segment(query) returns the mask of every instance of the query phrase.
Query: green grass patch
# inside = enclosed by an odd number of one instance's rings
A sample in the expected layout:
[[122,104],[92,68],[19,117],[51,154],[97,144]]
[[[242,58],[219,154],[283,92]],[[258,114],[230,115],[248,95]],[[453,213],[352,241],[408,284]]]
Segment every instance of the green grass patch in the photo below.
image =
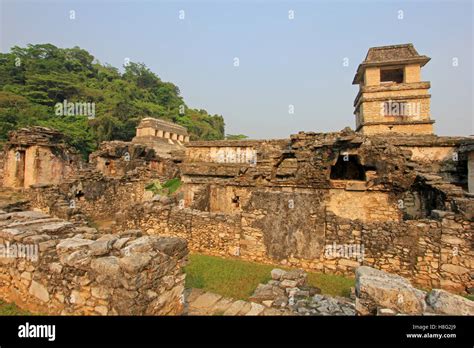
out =
[[349,297],[350,293],[350,288],[355,286],[355,280],[356,279],[337,275],[317,273],[308,272],[308,277],[307,281],[309,285],[320,288],[322,293],[333,296],[338,296]]
[[191,288],[198,288],[236,299],[248,299],[259,283],[264,283],[271,279],[270,272],[274,267],[270,265],[266,265],[234,259],[226,259],[218,257],[199,254],[189,254],[189,264],[185,267],[186,275],[186,287]]
[[182,183],[180,178],[175,178],[168,180],[163,184],[161,184],[159,180],[155,180],[145,186],[145,190],[151,191],[154,194],[166,195],[170,195],[177,191],[180,187]]
[[182,183],[180,178],[174,178],[165,182],[162,186],[163,188],[168,190],[168,194],[172,194],[176,191],[178,190]]
[[0,316],[16,316],[33,315],[33,314],[27,311],[25,311],[17,307],[15,304],[11,303],[7,303],[2,300],[0,300]]
[[[198,288],[236,299],[247,300],[255,290],[259,283],[267,283],[271,278],[270,271],[275,268],[289,269],[278,266],[239,260],[238,259],[224,258],[199,254],[189,254],[189,262],[185,269],[186,273],[186,288]],[[354,285],[354,279],[335,275],[324,274],[308,272],[308,284],[320,288],[323,294],[343,296],[349,296],[350,292],[350,287]]]

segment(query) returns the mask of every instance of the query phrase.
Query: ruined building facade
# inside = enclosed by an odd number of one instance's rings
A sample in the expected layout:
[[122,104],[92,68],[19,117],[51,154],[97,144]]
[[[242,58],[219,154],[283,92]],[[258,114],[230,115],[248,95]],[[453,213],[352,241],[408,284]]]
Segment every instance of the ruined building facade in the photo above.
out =
[[4,149],[3,186],[7,187],[22,188],[27,188],[31,185],[46,183],[60,183],[64,177],[73,172],[81,161],[78,153],[65,144],[63,135],[59,132],[54,130],[42,127],[34,127],[32,128],[24,128],[10,134],[10,138]]
[[174,123],[159,119],[146,117],[146,118],[142,119],[136,130],[136,136],[131,140],[134,143],[145,145],[153,149],[158,156],[165,158],[171,158],[180,157],[185,144],[189,142],[189,135],[185,127],[183,127]]
[[[420,81],[420,69],[430,59],[418,54],[411,44],[370,49],[366,59],[359,68],[354,82],[361,86],[356,101],[357,132],[350,129],[330,133],[300,132],[285,139],[187,142],[185,133],[166,133],[160,122],[144,119],[132,142],[105,142],[83,167],[57,184],[34,186],[28,192],[32,207],[66,219],[99,220],[106,218],[114,220],[110,231],[117,233],[131,229],[140,229],[147,235],[170,236],[185,239],[191,251],[295,267],[326,273],[353,275],[356,267],[366,265],[404,276],[423,288],[439,287],[459,293],[474,292],[474,139],[466,137],[446,137],[433,135],[429,109],[429,82]],[[150,194],[146,189],[153,180],[162,182],[178,177],[182,184],[175,193]],[[418,116],[379,113],[392,110],[385,104],[392,101],[421,104]]]

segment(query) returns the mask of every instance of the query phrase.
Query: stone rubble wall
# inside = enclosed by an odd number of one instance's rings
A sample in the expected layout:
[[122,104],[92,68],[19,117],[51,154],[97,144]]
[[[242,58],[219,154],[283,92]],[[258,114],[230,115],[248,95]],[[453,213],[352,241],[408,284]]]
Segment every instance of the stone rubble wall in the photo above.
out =
[[153,193],[144,189],[156,179],[163,183],[170,179],[179,177],[179,170],[174,160],[166,159],[157,156],[154,150],[143,145],[118,141],[102,142],[99,149],[90,155],[90,163],[71,175],[62,179],[59,185],[32,185],[27,193],[34,208],[66,219],[103,220],[112,220],[128,213],[131,205],[152,199]]
[[143,201],[151,192],[145,190],[146,185],[150,183],[151,179],[144,178],[132,180],[102,177],[96,178],[82,178],[70,183],[64,183],[58,186],[42,185],[34,186],[27,192],[32,207],[53,215],[66,219],[81,217],[94,220],[108,220],[116,218],[122,214],[130,214],[130,206]]
[[[183,308],[184,274],[182,269],[187,257],[187,245],[184,239],[170,237],[142,236],[140,230],[126,231],[119,234],[101,234],[96,229],[76,224],[35,211],[26,211],[13,213],[0,212],[0,241],[3,253],[0,258],[0,298],[8,302],[13,302],[23,309],[34,313],[60,315],[173,315],[180,314]],[[13,246],[19,250],[26,250],[25,246],[37,247],[38,254],[14,254]],[[7,245],[9,254],[5,254]]]
[[[187,208],[182,209],[173,204],[164,205],[158,202],[151,202],[133,207],[133,213],[119,223],[125,228],[139,228],[151,235],[165,235],[176,236],[187,240],[192,251],[221,256],[238,256],[242,259],[302,268],[308,270],[352,276],[359,265],[368,265],[385,271],[399,274],[411,280],[421,287],[432,288],[437,287],[460,293],[471,291],[474,286],[474,251],[472,247],[474,239],[474,224],[453,213],[440,212],[439,220],[420,220],[376,222],[365,222],[341,218],[328,211],[316,215],[324,222],[319,227],[307,220],[302,221],[311,226],[310,235],[304,235],[296,231],[281,234],[277,231],[270,235],[249,220],[257,218],[248,214],[230,215],[204,212]],[[347,246],[350,254],[341,255],[328,252],[328,247],[335,249]]]

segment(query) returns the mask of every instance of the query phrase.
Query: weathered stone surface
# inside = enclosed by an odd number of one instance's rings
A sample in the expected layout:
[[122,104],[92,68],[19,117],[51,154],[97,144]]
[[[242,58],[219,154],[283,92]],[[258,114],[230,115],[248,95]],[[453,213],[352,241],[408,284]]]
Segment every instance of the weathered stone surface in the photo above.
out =
[[405,279],[397,275],[390,274],[365,266],[361,266],[356,271],[356,308],[359,314],[364,315],[376,314],[379,307],[391,309],[400,312],[410,314],[420,314],[424,312],[426,305],[424,301],[425,292],[416,289]]
[[151,251],[153,248],[153,237],[148,236],[144,236],[139,238],[138,238],[128,243],[126,247],[121,250],[122,255],[128,255],[132,253],[139,253]]
[[222,297],[223,296],[215,294],[208,292],[206,292],[200,296],[194,301],[192,305],[196,308],[198,309],[202,309],[210,307],[216,304]]
[[228,316],[232,316],[236,315],[243,309],[245,308],[243,307],[249,304],[245,301],[239,300],[235,302],[223,313],[223,315]]
[[141,271],[145,267],[149,264],[152,259],[151,255],[147,253],[134,253],[129,256],[126,256],[119,259],[119,264],[126,272],[131,273],[137,273]]
[[253,303],[249,303],[239,311],[239,315],[252,316],[257,316],[261,314],[264,311],[265,307],[260,304],[255,303],[251,302]]
[[72,254],[67,254],[65,257],[61,257],[61,263],[62,263],[66,265],[82,269],[89,267],[91,261],[90,252],[91,251],[87,250],[81,249],[83,250],[77,250],[71,253]]
[[69,238],[62,240],[56,247],[60,252],[65,251],[77,250],[77,249],[81,248],[86,247],[94,243],[94,241],[80,238]]
[[377,316],[392,316],[397,314],[397,312],[392,309],[384,308],[378,308],[377,311]]
[[94,297],[101,299],[107,299],[110,295],[110,290],[104,287],[92,287],[91,290],[91,295]]
[[[26,235],[30,236],[29,242],[39,242],[39,256],[35,259],[30,259],[26,255],[8,258],[0,258],[0,297],[7,299],[13,298],[19,307],[34,312],[45,314],[114,315],[120,314],[125,315],[173,315],[180,314],[184,308],[181,299],[184,288],[185,275],[181,269],[185,262],[187,253],[186,242],[175,237],[166,239],[162,244],[158,236],[141,239],[136,242],[136,236],[140,233],[131,233],[117,244],[118,236],[110,234],[100,235],[96,229],[91,229],[77,221],[73,227],[59,219],[36,214],[23,214],[19,217],[15,213],[6,220],[0,220],[0,227],[4,222],[19,225],[17,235],[8,235],[12,238]],[[128,256],[120,257],[127,243],[132,244]],[[157,246],[171,253],[166,256]],[[142,254],[136,250],[150,250]],[[62,230],[62,226],[68,226],[66,230]],[[41,229],[43,234],[36,234]],[[39,216],[41,221],[35,218]]]
[[177,255],[182,254],[182,253],[187,251],[187,244],[185,240],[180,238],[170,237],[163,237],[156,240],[155,240],[154,244],[155,248],[168,255]]
[[286,271],[279,269],[274,269],[271,271],[271,275],[272,279],[277,280],[281,280],[283,275],[287,272]]
[[298,284],[299,283],[295,280],[292,280],[286,279],[281,281],[280,286],[284,288],[295,288]]
[[434,310],[435,313],[446,315],[474,315],[474,301],[465,298],[448,292],[440,289],[434,289],[426,296],[426,301],[430,307]]
[[279,297],[284,296],[285,296],[285,291],[277,286],[266,284],[259,284],[253,294],[250,298],[250,300],[256,302],[260,302],[268,300],[274,300]]
[[442,270],[447,272],[459,275],[468,273],[469,271],[469,269],[468,268],[456,265],[449,264],[445,264],[441,266],[441,268]]
[[31,283],[29,290],[29,293],[34,296],[38,299],[43,302],[48,302],[50,298],[47,289],[41,284],[33,280]]
[[116,277],[120,275],[120,270],[119,259],[114,256],[109,256],[93,259],[91,263],[91,269],[95,271],[99,274],[111,277]]
[[106,254],[111,250],[113,243],[116,240],[114,239],[110,240],[97,240],[89,245],[89,248],[93,256],[101,256]]
[[73,224],[69,222],[62,221],[60,222],[52,223],[44,225],[43,225],[37,229],[41,233],[59,233],[69,228],[73,227]]

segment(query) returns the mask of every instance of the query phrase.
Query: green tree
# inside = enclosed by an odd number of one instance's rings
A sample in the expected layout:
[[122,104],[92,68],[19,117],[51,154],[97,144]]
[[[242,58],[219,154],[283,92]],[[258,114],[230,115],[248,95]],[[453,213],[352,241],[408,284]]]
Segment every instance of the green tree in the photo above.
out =
[[[188,108],[180,94],[179,88],[171,82],[164,82],[144,64],[131,62],[125,66],[122,74],[117,68],[99,62],[87,51],[77,47],[61,49],[51,44],[29,45],[25,47],[13,46],[9,53],[0,53],[0,141],[5,140],[9,131],[32,125],[41,125],[55,128],[64,132],[69,142],[87,156],[101,141],[114,140],[131,140],[135,133],[135,128],[143,117],[159,117],[187,127],[192,139],[215,140],[224,139],[224,118],[219,115],[209,115],[207,111]],[[95,117],[90,119],[85,116],[56,116],[54,106],[58,103],[65,102],[86,102],[95,104]]]

